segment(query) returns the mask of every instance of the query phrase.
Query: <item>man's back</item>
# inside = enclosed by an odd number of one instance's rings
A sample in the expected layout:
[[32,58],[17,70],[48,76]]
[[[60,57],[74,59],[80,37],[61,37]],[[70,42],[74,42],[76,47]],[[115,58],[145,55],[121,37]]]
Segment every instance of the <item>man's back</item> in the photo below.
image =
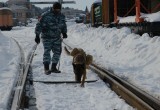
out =
[[61,13],[58,13],[56,14],[51,10],[48,11],[42,14],[42,16],[39,22],[37,23],[36,28],[36,32],[40,33],[38,32],[41,31],[42,33],[42,38],[49,38],[60,37],[61,33],[65,32],[64,33],[67,31],[65,20],[65,16]]

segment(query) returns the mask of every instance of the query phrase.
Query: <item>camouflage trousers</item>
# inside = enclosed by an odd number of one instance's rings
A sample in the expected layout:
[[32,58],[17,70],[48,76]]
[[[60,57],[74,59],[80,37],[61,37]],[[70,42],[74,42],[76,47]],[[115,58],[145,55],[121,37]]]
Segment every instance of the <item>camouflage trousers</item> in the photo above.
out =
[[[59,38],[55,38],[53,39],[42,39],[42,41],[44,49],[43,60],[43,64],[47,64],[46,63],[50,64],[51,62],[54,63],[58,63],[58,61],[59,61],[62,50],[62,40]],[[53,52],[53,56],[51,58],[51,50]]]

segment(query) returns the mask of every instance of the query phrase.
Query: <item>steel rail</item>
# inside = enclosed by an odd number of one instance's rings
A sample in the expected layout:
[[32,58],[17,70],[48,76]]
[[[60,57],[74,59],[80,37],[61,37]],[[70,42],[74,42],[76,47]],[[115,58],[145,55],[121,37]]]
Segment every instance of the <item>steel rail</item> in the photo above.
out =
[[[66,83],[68,84],[71,83],[69,84],[78,83],[80,82],[72,81],[35,81],[37,80],[33,81],[34,82],[38,82],[48,84],[59,84]],[[96,82],[98,80],[89,80],[87,81],[84,82],[91,83]]]
[[106,74],[110,76],[112,78],[119,82],[121,85],[125,86],[128,90],[133,91],[131,92],[137,95],[137,96],[143,100],[149,105],[156,110],[159,110],[160,108],[160,100],[159,100],[155,98],[149,94],[133,85],[126,81],[125,81],[118,76],[112,73],[106,69],[98,66],[97,65],[93,63],[91,66],[95,67],[102,71]]
[[25,84],[26,80],[30,65],[34,56],[35,51],[37,47],[37,43],[36,45],[34,45],[28,56],[27,62],[26,62],[24,71],[20,73],[18,80],[17,78],[17,83],[15,89],[13,99],[11,106],[11,110],[19,110],[22,102],[23,93],[24,93]]
[[126,88],[126,87],[122,85],[117,81],[108,75],[104,72],[93,66],[90,66],[93,71],[94,69],[94,73],[95,71],[103,81],[110,84],[110,88],[116,93],[129,104],[135,108],[137,108],[139,110],[155,110],[145,102],[138,97],[133,93],[131,93],[133,92],[127,89],[129,88]]
[[[101,79],[110,84],[111,89],[117,93],[119,95],[128,103],[134,107],[140,110],[159,110],[160,106],[160,101],[148,94],[144,91],[143,91],[131,84],[125,81],[119,77],[108,71],[106,70],[108,69],[103,69],[95,64],[93,62],[90,66],[90,68],[98,74]],[[65,41],[62,42],[66,45],[65,50],[69,49],[68,50],[69,53],[72,49],[72,46],[71,46]]]
[[13,84],[13,87],[10,93],[10,96],[8,100],[8,104],[6,105],[8,105],[7,109],[11,109],[11,104],[12,104],[15,93],[14,87],[18,86],[20,82],[19,81],[18,79],[20,78],[24,71],[25,57],[24,52],[22,48],[17,41],[13,38],[11,38],[17,45],[19,49],[20,53],[20,58],[18,59],[20,59],[18,67],[18,75],[17,73],[16,78]]

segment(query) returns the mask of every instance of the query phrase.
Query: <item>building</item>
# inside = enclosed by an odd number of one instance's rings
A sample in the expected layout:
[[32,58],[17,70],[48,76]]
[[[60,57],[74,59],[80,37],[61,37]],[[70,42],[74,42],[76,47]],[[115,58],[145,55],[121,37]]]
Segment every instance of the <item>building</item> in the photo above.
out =
[[0,8],[4,6],[2,5],[5,3],[1,2],[0,3]]
[[78,15],[86,13],[85,12],[81,10],[69,8],[64,8],[63,7],[62,12],[66,17],[67,18],[71,19],[76,17]]
[[[10,9],[14,12],[13,13],[14,20],[20,23],[27,24],[27,21],[31,18],[38,16],[40,16],[42,12],[42,9],[39,8],[31,4],[30,5],[30,0],[9,0],[6,2],[9,8],[12,8]],[[62,12],[66,17],[67,18],[71,19],[77,17],[75,16],[79,16],[81,14],[85,14],[85,12],[81,10],[75,9],[74,9],[67,7],[68,8],[64,8],[63,7]]]
[[10,9],[11,7],[12,12],[13,10],[13,15],[14,19],[15,19],[20,23],[24,24],[25,26],[27,23],[27,21],[30,17],[31,19],[35,14],[34,15],[35,11],[36,10],[32,9],[32,5],[28,2],[31,0],[10,0],[6,2],[8,3],[7,4]]

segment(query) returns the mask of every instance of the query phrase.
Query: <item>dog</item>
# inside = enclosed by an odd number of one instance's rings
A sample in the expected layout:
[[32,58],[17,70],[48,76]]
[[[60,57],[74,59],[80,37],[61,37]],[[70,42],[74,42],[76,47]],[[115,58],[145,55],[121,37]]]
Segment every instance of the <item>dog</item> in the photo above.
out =
[[72,57],[73,55],[73,59],[72,63],[75,76],[75,81],[78,81],[76,82],[81,83],[81,87],[84,87],[84,83],[86,78],[86,69],[89,69],[89,65],[92,63],[93,59],[92,55],[86,55],[86,54],[83,49],[79,48],[74,48],[70,54],[71,54]]

